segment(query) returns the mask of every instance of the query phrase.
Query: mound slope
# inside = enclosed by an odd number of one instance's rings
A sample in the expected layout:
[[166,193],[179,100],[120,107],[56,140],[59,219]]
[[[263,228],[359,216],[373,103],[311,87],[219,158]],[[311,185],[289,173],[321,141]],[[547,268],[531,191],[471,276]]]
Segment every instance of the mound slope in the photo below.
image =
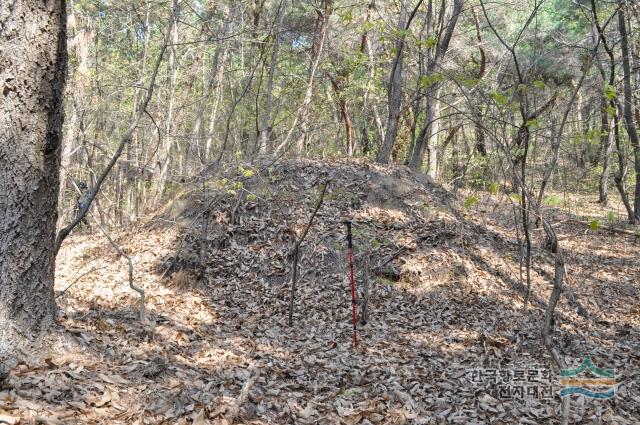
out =
[[[81,422],[238,423],[556,423],[559,398],[548,400],[534,393],[502,399],[490,382],[475,382],[474,369],[551,369],[539,339],[543,309],[549,290],[549,262],[542,250],[536,250],[533,305],[526,314],[522,310],[522,287],[518,279],[517,247],[507,221],[498,214],[502,205],[485,196],[471,211],[461,208],[456,198],[425,178],[413,175],[407,170],[357,162],[290,161],[258,167],[235,163],[194,184],[173,205],[132,231],[117,233],[117,240],[134,259],[136,283],[146,288],[150,324],[142,325],[136,321],[136,295],[126,287],[126,265],[96,236],[76,235],[65,247],[58,264],[58,290],[75,282],[60,298],[63,324],[88,348],[83,357],[54,359],[45,365],[17,365],[6,382],[12,402],[0,406],[11,414]],[[606,234],[569,242],[572,279],[584,279],[584,285],[574,291],[590,318],[584,318],[563,302],[559,309],[556,339],[563,354],[577,363],[584,354],[616,368],[621,385],[614,401],[574,403],[573,420],[631,423],[638,414],[638,334],[637,283],[632,274],[637,248],[616,262],[613,251],[602,251]],[[358,286],[369,277],[369,322],[359,328],[362,350],[351,348],[351,303],[347,275],[343,220],[353,219]],[[324,201],[302,247],[293,328],[287,324],[292,246],[309,219],[319,194],[318,185],[329,181]],[[608,279],[589,279],[589,244],[600,247],[601,269]]]

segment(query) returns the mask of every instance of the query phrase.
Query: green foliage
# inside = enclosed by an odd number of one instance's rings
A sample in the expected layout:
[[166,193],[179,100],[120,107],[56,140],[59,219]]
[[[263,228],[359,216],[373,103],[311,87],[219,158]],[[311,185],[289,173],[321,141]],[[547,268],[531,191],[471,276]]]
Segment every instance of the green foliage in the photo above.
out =
[[437,35],[432,35],[425,40],[424,41],[424,45],[428,48],[434,48],[437,44],[438,40]]
[[540,127],[540,123],[538,119],[530,119],[526,121],[525,126],[532,130],[538,129]]
[[376,238],[374,237],[371,241],[371,247],[374,249],[376,249],[382,246],[384,244]]
[[516,193],[511,193],[509,196],[513,201],[517,203],[521,203],[522,201],[522,197],[520,194]]
[[370,21],[366,21],[362,24],[361,28],[361,32],[368,32],[372,30],[376,27],[375,23],[374,23]]
[[252,177],[255,174],[253,170],[249,168],[245,168],[241,166],[238,166],[238,171],[243,177],[248,178]]
[[463,73],[455,75],[455,80],[460,84],[466,88],[471,89],[478,85],[481,81],[469,73],[470,71],[465,69],[466,73]]
[[524,154],[524,147],[512,146],[510,152],[511,150],[511,155],[515,158],[522,157]]
[[[582,42],[591,34],[587,1],[546,0],[524,30],[534,6],[533,0],[513,3],[513,8],[487,8],[490,20],[509,45],[519,39],[515,47],[526,84],[518,84],[511,59],[481,17],[482,46],[491,62],[481,79],[477,79],[480,63],[473,19],[466,11],[458,22],[448,57],[429,74],[417,65],[441,42],[432,26],[421,26],[424,15],[417,16],[409,31],[393,29],[398,19],[397,3],[379,2],[369,18],[365,19],[367,3],[334,2],[330,30],[320,57],[309,114],[310,142],[302,156],[342,157],[345,150],[345,127],[337,101],[346,99],[359,156],[375,157],[379,144],[377,113],[386,119],[390,68],[399,37],[407,38],[403,71],[403,103],[393,159],[398,163],[408,155],[408,142],[412,140],[411,125],[415,122],[419,131],[426,119],[424,99],[414,102],[416,84],[423,92],[439,87],[441,104],[438,114],[442,142],[451,126],[461,124],[463,128],[441,153],[442,177],[449,172],[471,187],[494,197],[504,190],[495,180],[502,179],[500,165],[505,162],[504,151],[496,145],[514,140],[521,102],[530,112],[540,107],[552,92],[559,92],[561,101],[524,125],[530,130],[547,129],[555,122],[555,130],[585,55]],[[186,152],[197,143],[197,155],[208,144],[209,161],[221,154],[238,181],[255,177],[256,170],[233,160],[252,157],[256,146],[256,132],[265,111],[268,77],[272,56],[277,2],[265,2],[256,26],[253,22],[254,2],[227,2],[211,11],[207,2],[198,2],[201,6],[180,8],[178,42],[171,45],[161,63],[152,101],[138,128],[131,152],[136,170],[162,159],[165,142],[171,140],[169,173],[183,169]],[[88,149],[99,170],[125,127],[146,86],[170,19],[166,3],[94,0],[74,0],[73,9],[79,27],[69,33],[70,38],[87,28],[96,33],[89,46],[86,81],[77,83],[78,50],[70,43],[70,91],[85,115],[77,119],[74,140],[80,140],[80,125],[85,130]],[[298,137],[298,129],[293,124],[305,95],[313,43],[317,41],[319,2],[285,2],[284,31],[278,31],[271,117],[274,139],[268,149],[281,143],[290,128],[292,142]],[[584,184],[597,191],[597,177],[601,170],[600,131],[573,124],[565,126],[557,175],[560,179],[560,167],[567,167],[572,189]],[[595,65],[585,79],[581,93],[585,101],[585,119],[597,120],[598,105],[590,99],[599,95],[613,102],[620,97],[615,85],[602,87]],[[546,134],[538,133],[531,141],[528,176],[535,183],[549,148]],[[473,107],[481,112],[490,158],[474,155]],[[589,160],[582,179],[571,170],[576,152]],[[203,34],[222,34],[229,18],[234,26],[228,39],[199,41]],[[190,140],[196,116],[202,110],[203,140]],[[603,20],[614,13],[616,4],[597,2]],[[363,33],[368,31],[373,57],[359,48]],[[632,165],[632,150],[623,129],[622,141],[628,165]],[[226,61],[219,86],[214,72],[215,59]],[[236,194],[241,189],[232,182],[222,181],[220,190]],[[339,80],[341,94],[335,95],[328,75]],[[511,146],[511,157],[521,157],[524,149]],[[479,200],[474,196],[462,201],[471,209]],[[202,96],[206,83],[215,80],[208,97]],[[558,197],[546,197],[545,204],[560,205]],[[624,184],[635,183],[631,166]],[[269,173],[264,180],[274,182],[282,177]],[[615,106],[606,105],[608,115],[617,114]],[[370,147],[363,154],[362,141],[367,139]],[[618,165],[612,153],[612,175]],[[295,141],[285,155],[295,154]],[[577,104],[570,111],[574,121]],[[263,193],[251,188],[261,200]],[[338,192],[326,197],[347,196]],[[441,5],[433,3],[435,14]],[[149,9],[149,25],[144,24]],[[613,44],[619,58],[619,45]]]
[[479,199],[475,196],[472,195],[472,196],[467,197],[464,202],[463,205],[465,209],[469,209],[476,205],[479,201]]
[[508,101],[507,97],[503,94],[497,91],[493,91],[489,94],[495,102],[500,106],[506,106],[508,102]]
[[496,182],[492,182],[492,183],[488,185],[487,189],[490,194],[494,196],[497,195],[500,189],[500,184]]
[[444,80],[444,76],[442,74],[438,73],[434,73],[429,75],[424,75],[420,77],[420,83],[422,87],[426,89],[443,81]]
[[466,171],[466,179],[470,185],[472,187],[476,189],[485,189],[487,178],[486,173],[488,165],[488,158],[478,155],[474,155],[469,158],[463,157],[458,159],[467,162]]
[[600,224],[598,220],[591,220],[589,224],[589,229],[593,231],[595,231],[599,229],[600,228]]
[[608,100],[612,100],[616,98],[617,94],[615,87],[607,83],[608,84],[605,85],[604,94]]
[[341,14],[341,18],[343,21],[344,22],[349,24],[353,22],[353,9],[351,8],[347,8],[346,11]]
[[544,204],[549,206],[556,207],[560,205],[561,203],[561,199],[556,195],[550,195],[546,197],[545,197],[543,203],[544,201]]
[[611,222],[612,223],[617,222],[619,221],[619,217],[617,213],[613,211],[608,211],[607,214],[607,221]]
[[600,138],[607,135],[607,131],[603,132],[598,128],[596,128],[589,131],[585,134],[585,138],[588,143],[591,144],[598,144],[598,146],[600,142]]
[[396,38],[406,38],[410,36],[412,34],[410,29],[394,29],[392,32]]

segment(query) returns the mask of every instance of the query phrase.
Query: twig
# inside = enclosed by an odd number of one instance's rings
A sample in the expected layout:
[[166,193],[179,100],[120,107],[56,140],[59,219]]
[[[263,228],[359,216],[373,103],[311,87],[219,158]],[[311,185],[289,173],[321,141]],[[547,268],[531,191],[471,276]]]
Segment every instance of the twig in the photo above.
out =
[[68,289],[69,289],[84,277],[98,269],[97,267],[92,267],[92,268],[78,277],[70,284],[55,297],[57,299],[64,295]]
[[369,317],[368,305],[369,303],[370,291],[369,263],[367,258],[365,256],[362,266],[363,270],[362,274],[363,278],[363,293],[361,306],[360,325],[366,325],[368,321]]
[[108,233],[93,215],[90,216],[95,220],[97,225],[108,240],[112,246],[119,254],[127,259],[128,265],[128,271],[129,287],[133,290],[139,293],[140,297],[139,308],[139,315],[140,321],[144,323],[146,321],[145,306],[145,291],[141,288],[137,286],[133,283],[133,263],[131,257],[124,253],[124,252],[115,242]]
[[288,318],[289,326],[293,326],[293,313],[297,279],[297,273],[299,258],[299,252],[300,246],[306,237],[315,217],[323,202],[327,187],[330,181],[328,180],[320,186],[320,195],[313,212],[306,227],[294,247],[293,254],[293,265],[290,300],[289,307],[289,314]]

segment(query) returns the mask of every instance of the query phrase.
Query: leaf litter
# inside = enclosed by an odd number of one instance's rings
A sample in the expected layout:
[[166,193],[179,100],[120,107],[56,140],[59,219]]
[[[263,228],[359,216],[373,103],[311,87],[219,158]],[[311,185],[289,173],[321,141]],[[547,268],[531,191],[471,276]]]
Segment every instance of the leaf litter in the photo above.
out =
[[[551,364],[540,342],[540,328],[550,288],[551,261],[537,238],[534,256],[532,307],[523,312],[523,287],[518,276],[518,252],[508,206],[488,194],[471,210],[426,177],[418,177],[401,167],[384,167],[361,161],[287,161],[257,166],[238,162],[188,186],[186,192],[169,206],[129,230],[113,231],[116,240],[134,260],[135,282],[146,290],[148,324],[137,320],[137,295],[127,287],[127,266],[104,240],[92,234],[75,234],[65,245],[57,261],[57,294],[75,282],[59,299],[61,323],[84,349],[82,353],[13,365],[0,386],[0,423],[262,424],[266,423],[369,424],[463,424],[558,423],[559,396],[546,400],[529,397],[502,400],[490,385],[474,385],[469,374],[479,368],[504,369]],[[577,235],[565,241],[570,286],[588,318],[563,299],[557,311],[555,339],[563,355],[575,365],[587,354],[598,364],[616,369],[617,393],[613,400],[573,399],[572,420],[577,423],[636,423],[640,415],[638,262],[640,247],[631,240],[603,232],[587,232],[567,222],[559,225],[560,234]],[[344,219],[353,219],[358,286],[367,272],[370,280],[369,321],[358,328],[362,349],[352,349]],[[318,198],[317,186],[330,179],[323,206],[301,248],[300,269],[293,327],[286,325],[292,248]]]

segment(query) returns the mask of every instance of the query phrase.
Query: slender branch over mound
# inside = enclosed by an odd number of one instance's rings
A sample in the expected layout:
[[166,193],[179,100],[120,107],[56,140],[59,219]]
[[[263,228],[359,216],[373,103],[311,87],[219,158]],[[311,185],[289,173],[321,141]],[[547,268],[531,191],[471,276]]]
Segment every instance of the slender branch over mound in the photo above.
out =
[[294,247],[293,254],[293,272],[291,286],[291,290],[289,308],[289,314],[288,318],[289,326],[293,326],[293,313],[297,279],[297,271],[299,259],[299,252],[300,246],[306,237],[315,217],[323,202],[327,187],[330,181],[328,180],[320,186],[320,195],[313,212],[306,227]]
[[145,112],[154,92],[154,87],[159,68],[169,41],[169,36],[171,32],[171,27],[166,33],[164,41],[155,64],[153,72],[146,95],[142,102],[141,106],[135,114],[128,129],[124,134],[116,151],[104,170],[97,180],[95,185],[90,192],[87,198],[87,202],[83,204],[75,218],[66,226],[59,231],[56,237],[54,254],[57,254],[64,240],[86,215],[105,180],[123,152],[126,145],[131,141],[132,137],[140,122],[142,116]]

